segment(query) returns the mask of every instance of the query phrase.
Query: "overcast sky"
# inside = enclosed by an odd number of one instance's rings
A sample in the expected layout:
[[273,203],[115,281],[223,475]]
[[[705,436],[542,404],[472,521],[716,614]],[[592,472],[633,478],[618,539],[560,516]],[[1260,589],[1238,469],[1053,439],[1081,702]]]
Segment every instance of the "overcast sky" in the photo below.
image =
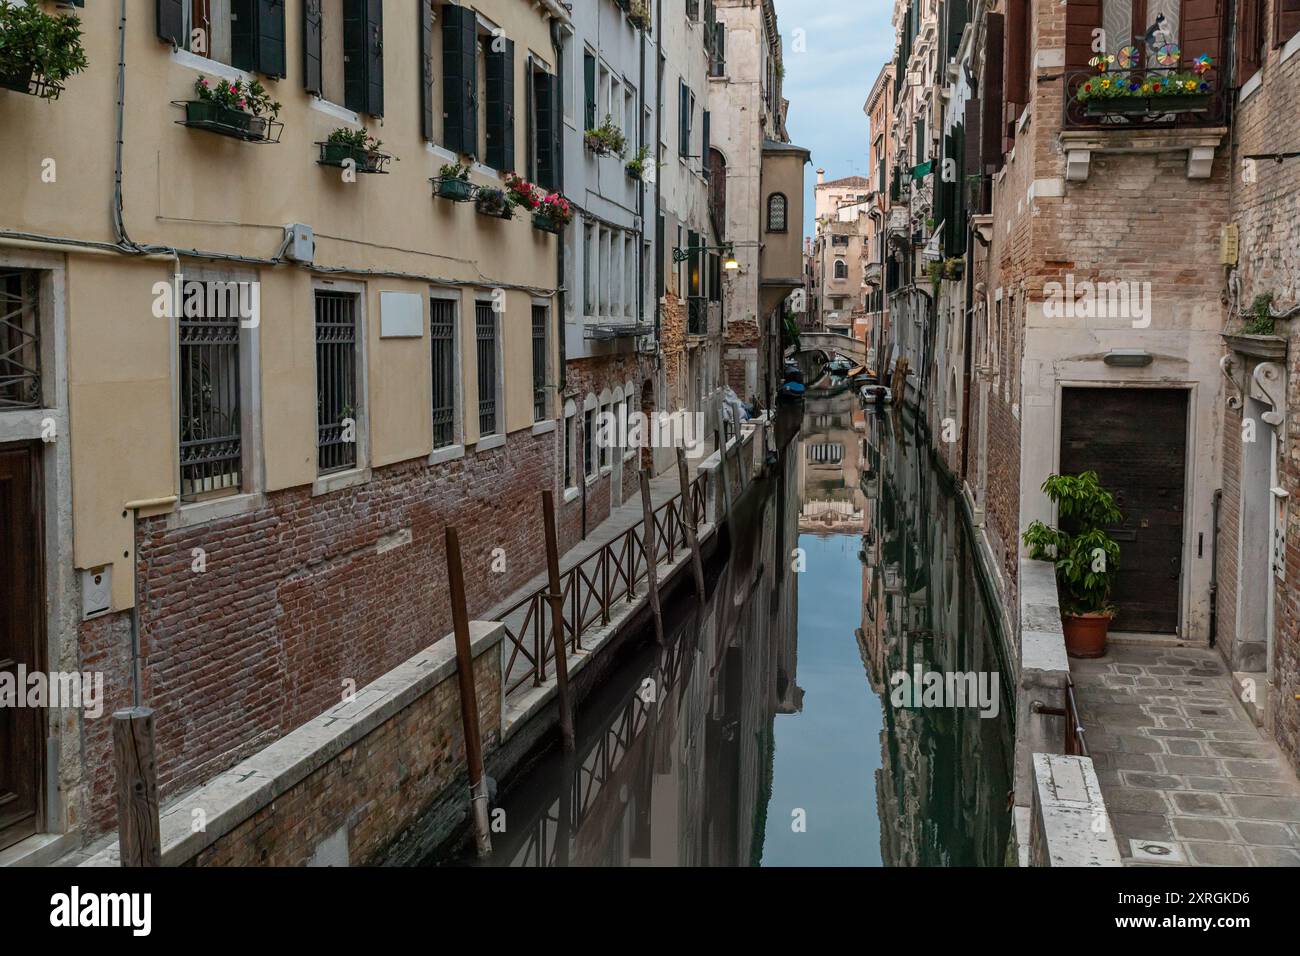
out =
[[812,165],[805,170],[807,187],[805,233],[811,234],[814,216],[813,195],[816,168],[825,168],[828,181],[848,175],[867,175],[868,123],[862,107],[877,75],[892,54],[894,44],[890,20],[893,0],[774,0],[783,41],[785,68],[784,92],[790,103],[788,126],[792,141],[812,151]]

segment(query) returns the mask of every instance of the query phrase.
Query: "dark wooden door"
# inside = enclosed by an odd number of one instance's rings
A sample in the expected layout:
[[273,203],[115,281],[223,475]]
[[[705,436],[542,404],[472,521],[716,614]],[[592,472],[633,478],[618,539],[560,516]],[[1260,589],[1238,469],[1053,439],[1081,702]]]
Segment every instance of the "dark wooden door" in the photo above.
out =
[[[43,565],[40,528],[38,454],[31,446],[0,445],[0,671],[17,683],[20,665],[27,673],[41,669],[40,640],[41,628],[40,570]],[[35,833],[41,823],[43,734],[44,714],[40,709],[21,706],[0,706],[0,849]],[[22,695],[25,689],[19,684],[16,691]]]
[[1115,495],[1125,521],[1111,533],[1122,551],[1113,597],[1118,612],[1112,629],[1127,632],[1176,633],[1178,629],[1184,528],[1184,504],[1188,394],[1185,390],[1158,389],[1071,388],[1063,391],[1061,473],[1072,474],[1094,469],[1105,487]]

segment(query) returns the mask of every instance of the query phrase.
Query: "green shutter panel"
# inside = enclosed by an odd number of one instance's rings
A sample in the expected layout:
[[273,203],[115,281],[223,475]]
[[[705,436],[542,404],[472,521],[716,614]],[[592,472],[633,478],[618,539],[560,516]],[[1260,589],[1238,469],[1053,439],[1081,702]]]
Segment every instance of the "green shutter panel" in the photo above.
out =
[[381,118],[384,113],[383,25],[383,0],[367,0],[366,18],[367,98],[366,112]]
[[156,0],[156,31],[159,39],[168,42],[181,49],[186,49],[188,44],[184,26],[184,12],[182,0]]
[[433,13],[430,0],[417,0],[421,46],[421,125],[422,135],[425,141],[432,142],[434,138],[434,88],[433,65],[434,36]]
[[664,214],[660,211],[657,215],[655,248],[657,257],[656,280],[656,298],[661,298],[665,295],[666,283],[667,257],[665,248],[666,234],[666,227]]
[[384,107],[382,41],[382,0],[344,0],[343,27],[344,53],[344,106],[358,112],[382,117]]
[[557,182],[557,160],[555,149],[557,119],[552,92],[556,77],[539,71],[533,78],[533,108],[536,125],[536,183],[549,190],[554,190]]
[[499,171],[513,171],[515,161],[514,86],[514,64],[515,44],[511,39],[493,39],[493,46],[502,45],[501,51],[492,50],[488,53],[486,67],[487,123],[487,142],[486,157],[487,165]]
[[525,178],[535,183],[537,179],[537,165],[538,145],[536,115],[536,102],[533,78],[534,70],[534,59],[529,55],[525,62],[524,81],[525,132]]
[[679,88],[679,155],[685,157],[690,155],[690,92],[685,83],[681,81]]
[[704,110],[702,116],[702,143],[701,152],[703,177],[707,180],[710,174],[709,167],[710,131],[710,124],[711,116],[710,111]]
[[306,0],[303,23],[304,67],[304,87],[307,92],[319,95],[323,95],[322,60],[322,25],[321,0]]
[[269,77],[282,78],[287,77],[286,60],[286,50],[285,5],[284,0],[256,0],[253,32],[255,37],[253,69]]
[[477,26],[474,11],[464,7],[446,5],[443,10],[444,107],[444,147],[456,153],[475,156],[477,151],[477,83],[476,66]]
[[584,59],[585,101],[585,116],[586,124],[585,129],[589,130],[597,127],[598,123],[596,112],[596,60],[592,54],[586,53]]

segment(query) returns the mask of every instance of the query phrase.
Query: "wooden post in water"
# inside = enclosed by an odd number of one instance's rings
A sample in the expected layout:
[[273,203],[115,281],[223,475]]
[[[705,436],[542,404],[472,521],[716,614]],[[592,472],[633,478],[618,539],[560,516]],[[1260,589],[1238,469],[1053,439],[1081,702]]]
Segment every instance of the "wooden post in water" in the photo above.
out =
[[120,863],[121,867],[158,867],[162,866],[159,808],[154,743],[154,711],[148,708],[137,707],[113,713],[113,736],[116,773]]
[[725,406],[718,406],[719,425],[717,442],[720,456],[720,462],[719,471],[723,488],[725,508],[724,518],[729,519],[731,510],[731,491],[728,477],[727,458],[727,438],[726,429]]
[[679,446],[676,451],[680,490],[683,504],[684,523],[688,545],[691,551],[695,583],[699,602],[703,604],[706,598],[703,568],[697,533],[697,522],[688,474],[685,450]]
[[654,618],[657,644],[663,646],[665,642],[657,578],[656,536],[650,487],[649,472],[643,468],[640,473],[640,485],[644,519],[643,530],[643,550],[647,564],[647,580],[649,596]]
[[545,530],[550,605],[552,618],[552,637],[555,653],[560,726],[565,751],[575,750],[575,736],[568,681],[567,654],[565,644],[557,533],[553,495],[549,489],[542,492]]
[[488,858],[492,852],[489,821],[487,785],[484,771],[478,707],[476,694],[461,553],[457,530],[449,525],[446,529],[446,552],[457,663],[457,672],[468,774],[472,816],[479,859]]

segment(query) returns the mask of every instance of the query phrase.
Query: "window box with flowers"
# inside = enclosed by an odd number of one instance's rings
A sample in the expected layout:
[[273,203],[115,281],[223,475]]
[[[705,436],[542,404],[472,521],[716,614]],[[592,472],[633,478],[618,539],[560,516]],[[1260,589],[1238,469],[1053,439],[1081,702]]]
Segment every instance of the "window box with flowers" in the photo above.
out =
[[186,116],[181,125],[255,143],[268,143],[279,142],[283,125],[276,121],[282,104],[272,100],[264,87],[258,82],[212,80],[201,75],[195,82],[196,100],[176,101],[176,105],[184,107]]
[[[1213,88],[1208,75],[1213,63],[1211,56],[1203,55],[1196,58],[1190,71],[1177,70],[1172,64],[1177,64],[1179,53],[1175,47],[1162,53],[1160,62],[1172,65],[1149,69],[1133,69],[1107,70],[1113,56],[1094,57],[1093,64],[1099,71],[1080,84],[1075,92],[1075,99],[1083,105],[1086,115],[1093,117],[1110,115],[1123,116],[1159,116],[1182,113],[1204,112],[1211,107]],[[1121,66],[1134,60],[1122,49],[1120,57]]]
[[567,199],[557,193],[550,193],[541,198],[533,213],[533,226],[541,231],[556,234],[560,233],[572,220],[573,214],[572,206]]
[[636,181],[644,181],[645,172],[649,159],[650,152],[648,147],[643,146],[634,154],[633,158],[626,163],[625,170],[627,176]]
[[510,200],[506,191],[495,187],[481,187],[476,191],[475,202],[477,212],[483,215],[495,218],[509,220],[513,218],[514,212],[514,205]]
[[444,164],[439,171],[439,176],[432,179],[436,196],[446,199],[456,202],[466,202],[472,200],[474,195],[474,186],[469,180],[469,167],[458,163]]
[[351,159],[357,173],[374,174],[387,174],[386,166],[395,157],[380,151],[382,142],[369,134],[366,128],[358,130],[340,128],[333,131],[325,141],[317,144],[321,151],[319,165],[342,167]]
[[612,116],[607,114],[603,123],[596,128],[587,130],[584,137],[585,147],[596,156],[605,156],[614,155],[622,158],[626,151],[626,138],[623,132],[613,123]]
[[650,26],[650,12],[646,0],[631,0],[627,8],[627,14],[629,19],[635,27],[643,31],[647,31]]
[[86,69],[88,65],[82,45],[81,21],[76,15],[58,16],[45,13],[36,2],[18,5],[9,0],[0,0],[0,88],[48,99],[57,99],[67,78]]

